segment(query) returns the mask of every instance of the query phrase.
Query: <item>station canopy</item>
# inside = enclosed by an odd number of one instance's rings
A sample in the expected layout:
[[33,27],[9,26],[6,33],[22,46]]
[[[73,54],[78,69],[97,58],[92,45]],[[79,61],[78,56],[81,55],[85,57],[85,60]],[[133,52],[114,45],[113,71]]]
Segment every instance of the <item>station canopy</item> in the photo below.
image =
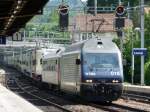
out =
[[25,24],[35,15],[42,14],[42,10],[45,5],[48,1],[49,0],[0,0],[0,36],[9,36],[16,32],[21,28],[25,27]]

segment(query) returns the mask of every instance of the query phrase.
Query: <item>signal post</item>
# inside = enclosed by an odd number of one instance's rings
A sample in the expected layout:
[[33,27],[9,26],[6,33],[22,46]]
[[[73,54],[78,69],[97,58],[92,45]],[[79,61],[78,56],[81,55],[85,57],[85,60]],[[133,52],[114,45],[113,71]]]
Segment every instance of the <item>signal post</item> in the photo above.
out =
[[[122,30],[125,25],[125,19],[124,14],[125,16],[125,10],[124,6],[120,5],[116,8],[116,16],[115,23],[115,27],[117,31],[117,34],[120,39],[120,46],[121,54],[123,51],[123,31]],[[123,56],[122,57],[123,59]]]
[[61,31],[65,31],[68,27],[69,23],[69,9],[68,11],[69,6],[64,4],[60,4],[62,5],[59,5],[59,26]]

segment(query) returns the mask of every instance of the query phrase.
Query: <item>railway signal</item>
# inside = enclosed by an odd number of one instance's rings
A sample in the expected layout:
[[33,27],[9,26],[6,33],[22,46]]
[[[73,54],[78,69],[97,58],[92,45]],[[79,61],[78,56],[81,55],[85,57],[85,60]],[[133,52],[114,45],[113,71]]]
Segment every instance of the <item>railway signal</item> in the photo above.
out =
[[66,29],[67,29],[69,22],[69,14],[68,5],[60,5],[59,8],[59,23],[60,29],[64,31]]
[[120,37],[120,49],[122,54],[123,48],[123,38],[122,40],[123,34],[123,30],[122,30],[125,25],[125,16],[124,18],[125,14],[125,10],[124,6],[120,5],[116,8],[115,12],[116,14],[115,22],[115,26],[117,33],[118,37]]
[[125,10],[124,6],[121,5],[117,7],[116,10],[116,16],[119,17],[124,16],[125,12]]
[[115,14],[116,13],[115,25],[116,29],[120,29],[124,27],[125,25],[125,16],[124,18],[125,14],[125,10],[124,6],[120,5],[116,8]]

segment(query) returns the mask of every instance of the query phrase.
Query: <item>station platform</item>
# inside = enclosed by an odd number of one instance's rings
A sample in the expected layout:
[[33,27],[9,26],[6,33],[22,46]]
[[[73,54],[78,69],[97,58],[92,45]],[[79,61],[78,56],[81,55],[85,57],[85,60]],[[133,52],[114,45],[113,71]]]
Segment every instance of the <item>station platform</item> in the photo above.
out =
[[43,111],[39,109],[30,103],[14,93],[9,90],[0,84],[0,112],[43,112]]
[[139,93],[137,92],[141,93],[150,94],[150,86],[145,86],[135,85],[127,84],[123,84],[124,90],[125,91],[135,92]]

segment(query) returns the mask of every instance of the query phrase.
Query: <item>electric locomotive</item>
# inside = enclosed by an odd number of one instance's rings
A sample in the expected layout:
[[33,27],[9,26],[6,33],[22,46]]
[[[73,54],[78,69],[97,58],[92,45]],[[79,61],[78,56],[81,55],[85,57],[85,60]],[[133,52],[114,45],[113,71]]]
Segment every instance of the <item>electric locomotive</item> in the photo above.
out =
[[93,38],[95,39],[85,40],[85,41],[74,44],[67,48],[66,49],[64,53],[62,54],[60,62],[61,71],[60,80],[61,80],[60,87],[61,90],[69,92],[73,94],[79,95],[86,99],[86,100],[95,101],[106,101],[110,102],[118,99],[121,95],[123,87],[122,85],[123,81],[123,71],[121,53],[117,46],[112,41],[105,39],[101,39]]

